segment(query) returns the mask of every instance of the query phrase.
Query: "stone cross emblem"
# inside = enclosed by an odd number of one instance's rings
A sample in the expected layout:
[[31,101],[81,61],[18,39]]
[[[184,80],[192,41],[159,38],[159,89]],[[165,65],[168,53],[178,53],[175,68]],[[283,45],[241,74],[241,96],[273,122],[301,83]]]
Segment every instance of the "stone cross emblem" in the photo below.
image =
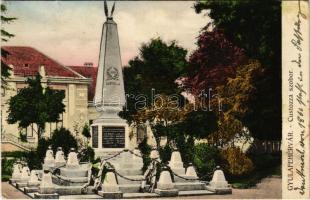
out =
[[119,80],[119,74],[117,68],[113,67],[109,67],[107,70],[107,80]]

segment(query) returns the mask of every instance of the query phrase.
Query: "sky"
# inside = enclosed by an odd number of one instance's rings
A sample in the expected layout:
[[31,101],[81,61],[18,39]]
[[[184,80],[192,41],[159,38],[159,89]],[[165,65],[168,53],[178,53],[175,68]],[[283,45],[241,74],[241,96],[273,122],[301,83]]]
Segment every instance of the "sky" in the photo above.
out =
[[[64,65],[82,65],[86,62],[92,62],[97,66],[102,27],[105,20],[103,1],[31,1],[27,2],[23,1],[10,1],[6,2],[8,11],[6,15],[16,17],[19,19],[3,27],[8,31],[17,35],[8,42],[1,45],[28,46],[33,47]],[[119,37],[121,50],[122,64],[127,65],[129,60],[138,55],[141,44],[149,42],[151,38],[160,37],[165,41],[177,40],[178,44],[185,48],[191,53],[196,47],[196,43],[199,32],[210,20],[205,14],[196,14],[193,8],[194,1],[141,1],[137,2],[129,1],[117,1],[113,19],[118,25]],[[110,11],[113,2],[108,2]]]

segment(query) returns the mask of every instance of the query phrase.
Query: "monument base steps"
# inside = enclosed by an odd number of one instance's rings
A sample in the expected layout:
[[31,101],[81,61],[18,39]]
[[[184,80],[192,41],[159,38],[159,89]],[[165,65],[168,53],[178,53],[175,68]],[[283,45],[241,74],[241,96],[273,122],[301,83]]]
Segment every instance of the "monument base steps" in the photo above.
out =
[[17,189],[22,188],[27,186],[27,182],[16,182],[16,187],[19,188]]
[[210,191],[215,193],[216,194],[230,194],[232,193],[232,189],[230,188],[215,188],[210,186],[206,186],[206,189]]
[[58,185],[67,186],[81,186],[88,182],[88,178],[86,177],[78,177],[72,178],[74,177],[69,177],[59,176],[59,178],[53,176],[52,178],[54,183]]
[[162,197],[171,197],[178,196],[179,191],[176,189],[165,190],[159,189],[155,189],[155,193]]
[[174,183],[174,188],[178,189],[180,191],[189,191],[200,190],[204,190],[206,189],[206,185],[204,183],[198,182],[185,182],[181,183]]
[[[16,184],[15,183],[20,181],[20,179],[9,179],[9,183],[12,184]],[[16,185],[14,185],[14,186],[15,186]]]
[[141,169],[137,169],[131,168],[133,169],[119,168],[120,169],[116,168],[116,171],[120,174],[124,176],[129,176],[142,175],[142,171]]
[[69,178],[76,177],[87,177],[87,175],[88,169],[79,168],[75,169],[61,168],[60,169],[60,175],[66,177],[71,177]]
[[216,193],[206,190],[197,190],[193,191],[179,191],[179,194],[177,195],[182,196],[192,196],[207,195],[213,195]]
[[59,195],[57,193],[49,194],[45,194],[35,193],[34,196],[35,199],[59,199]]
[[82,186],[56,186],[55,188],[56,192],[60,195],[78,195],[82,194]]
[[[183,175],[185,176],[180,176],[186,178],[186,179],[181,178],[176,176],[174,176],[174,182],[199,182],[199,180],[194,180],[198,178],[197,177],[189,176]],[[191,180],[185,180],[187,179],[193,179]]]
[[119,185],[119,188],[121,192],[126,193],[136,193],[140,192],[140,190],[141,184],[132,183],[130,184],[123,184]]
[[[119,176],[117,176],[118,184],[126,184],[139,183],[140,185],[141,181],[134,181],[128,180]],[[143,179],[143,175],[133,175],[131,176],[125,176],[125,177],[130,179],[139,180]]]
[[105,199],[119,199],[123,198],[123,193],[121,192],[107,192],[99,191],[98,194],[99,195]]
[[32,187],[28,186],[24,188],[24,193],[35,193],[39,191],[39,188],[37,187]]

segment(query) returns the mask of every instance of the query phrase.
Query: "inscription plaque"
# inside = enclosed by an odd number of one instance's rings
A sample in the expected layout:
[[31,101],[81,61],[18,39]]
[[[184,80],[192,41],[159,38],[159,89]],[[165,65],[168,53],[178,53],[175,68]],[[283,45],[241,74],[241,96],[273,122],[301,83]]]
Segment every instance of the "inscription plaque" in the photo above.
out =
[[98,126],[92,126],[92,147],[94,148],[98,148]]
[[103,136],[102,139],[102,147],[105,148],[124,148],[125,146],[125,127],[107,127],[103,126],[102,129]]

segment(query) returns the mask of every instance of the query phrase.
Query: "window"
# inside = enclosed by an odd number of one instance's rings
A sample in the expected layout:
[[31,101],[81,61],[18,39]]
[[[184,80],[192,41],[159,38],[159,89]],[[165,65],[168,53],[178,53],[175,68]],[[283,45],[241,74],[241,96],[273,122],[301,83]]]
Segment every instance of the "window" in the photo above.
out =
[[92,138],[91,136],[92,140],[92,147],[94,148],[98,148],[98,126],[92,126]]

